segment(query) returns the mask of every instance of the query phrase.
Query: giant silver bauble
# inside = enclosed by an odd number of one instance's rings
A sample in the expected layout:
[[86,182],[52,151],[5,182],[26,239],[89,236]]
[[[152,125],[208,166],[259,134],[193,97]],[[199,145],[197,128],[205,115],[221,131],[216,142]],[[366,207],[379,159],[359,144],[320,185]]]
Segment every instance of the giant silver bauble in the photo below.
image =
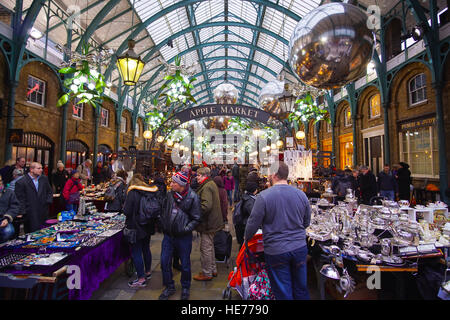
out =
[[261,90],[259,97],[259,104],[261,108],[267,112],[272,113],[279,113],[280,105],[279,98],[283,96],[284,90],[284,81],[274,80],[268,82]]
[[232,84],[228,83],[222,83],[214,89],[214,98],[217,104],[234,104],[237,102],[238,94],[238,90]]
[[367,26],[368,16],[356,6],[344,3],[330,3],[321,6],[307,14],[296,26],[290,40],[289,47],[289,62],[292,69],[302,82],[317,88],[328,89],[340,87],[358,79],[366,74],[367,66],[372,57],[374,42],[374,36]]

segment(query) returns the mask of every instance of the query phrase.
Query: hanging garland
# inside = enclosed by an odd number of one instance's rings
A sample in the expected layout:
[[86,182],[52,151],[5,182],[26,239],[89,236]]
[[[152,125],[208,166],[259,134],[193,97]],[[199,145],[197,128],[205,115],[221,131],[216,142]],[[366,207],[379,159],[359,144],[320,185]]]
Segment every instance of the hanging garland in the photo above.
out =
[[89,52],[90,45],[85,43],[82,47],[82,54],[76,62],[76,67],[69,66],[61,69],[58,72],[64,75],[72,75],[64,80],[64,87],[69,90],[59,98],[57,102],[57,107],[63,106],[70,101],[77,99],[77,104],[86,103],[90,104],[94,107],[101,102],[101,98],[106,87],[105,77],[93,68],[92,69],[91,56]]
[[296,102],[296,106],[292,113],[290,113],[288,119],[291,123],[292,121],[303,122],[308,121],[311,119],[315,119],[314,123],[319,121],[324,120],[330,123],[331,121],[328,116],[328,111],[324,109],[320,106],[317,106],[311,94],[307,93],[305,97],[297,100]]
[[175,74],[169,74],[164,77],[165,80],[170,81],[162,86],[162,90],[168,88],[167,92],[161,94],[160,97],[166,97],[166,106],[177,102],[185,104],[189,101],[197,103],[190,90],[194,88],[192,84],[197,78],[190,78],[182,73],[181,62],[181,58],[177,56],[175,59]]

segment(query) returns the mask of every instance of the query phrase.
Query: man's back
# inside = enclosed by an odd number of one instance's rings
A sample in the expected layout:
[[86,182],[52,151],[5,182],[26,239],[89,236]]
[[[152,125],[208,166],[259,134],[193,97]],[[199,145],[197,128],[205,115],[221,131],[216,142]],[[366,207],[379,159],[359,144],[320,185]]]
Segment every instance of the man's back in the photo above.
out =
[[292,251],[306,246],[306,234],[305,230],[309,225],[310,221],[311,209],[306,195],[301,191],[291,186],[284,184],[278,184],[260,193],[256,200],[250,217],[248,220],[245,234],[247,239],[254,234],[261,224],[263,225],[264,252],[270,255],[276,255]]

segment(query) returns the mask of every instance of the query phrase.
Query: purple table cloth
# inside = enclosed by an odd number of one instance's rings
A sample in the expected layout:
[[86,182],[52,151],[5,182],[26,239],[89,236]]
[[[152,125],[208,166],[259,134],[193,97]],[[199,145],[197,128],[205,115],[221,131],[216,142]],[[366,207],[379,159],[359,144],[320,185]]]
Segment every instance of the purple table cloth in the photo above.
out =
[[[106,240],[94,248],[84,247],[77,251],[73,249],[47,249],[47,253],[58,252],[67,252],[72,254],[66,260],[52,267],[37,269],[32,269],[16,270],[14,269],[2,270],[2,272],[15,275],[20,274],[50,274],[65,265],[77,265],[80,269],[80,289],[73,289],[69,290],[69,300],[89,300],[94,291],[98,289],[100,284],[110,276],[120,265],[131,257],[130,248],[128,244],[123,237],[123,232],[121,231]],[[37,249],[20,249],[16,252],[27,253],[32,253],[37,252]],[[15,252],[12,250],[0,250],[0,256],[9,252]]]

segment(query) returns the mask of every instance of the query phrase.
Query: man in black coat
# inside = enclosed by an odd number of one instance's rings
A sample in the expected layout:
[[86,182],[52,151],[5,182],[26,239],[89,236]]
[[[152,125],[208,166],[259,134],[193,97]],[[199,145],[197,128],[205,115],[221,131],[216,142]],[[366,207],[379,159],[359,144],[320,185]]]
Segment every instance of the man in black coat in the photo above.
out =
[[173,251],[176,250],[181,261],[181,282],[182,288],[181,299],[186,301],[189,297],[189,293],[191,282],[191,269],[190,256],[192,248],[192,232],[199,224],[201,220],[201,208],[199,196],[189,187],[188,178],[184,172],[179,172],[172,176],[171,189],[164,202],[161,218],[161,224],[164,235],[161,248],[161,265],[163,277],[163,284],[165,288],[158,299],[162,300],[166,300],[176,292],[173,279],[172,268]]
[[361,175],[357,178],[359,179],[359,183],[361,194],[361,201],[363,204],[370,205],[370,201],[373,197],[377,196],[377,182],[374,174],[369,170],[367,166],[362,166],[360,169]]
[[399,199],[402,200],[406,200],[410,201],[410,185],[412,184],[411,171],[409,170],[409,166],[407,163],[401,162],[400,163],[401,168],[397,171],[397,177],[396,175],[398,186]]
[[25,232],[27,233],[39,230],[48,218],[48,207],[53,201],[53,193],[47,177],[42,174],[43,169],[41,163],[33,162],[30,166],[30,172],[17,182],[15,188],[15,193],[20,205],[20,212],[25,213]]
[[12,222],[19,212],[19,203],[17,199],[13,190],[8,189],[4,186],[2,181],[2,177],[0,175],[0,244],[14,237],[15,231]]

